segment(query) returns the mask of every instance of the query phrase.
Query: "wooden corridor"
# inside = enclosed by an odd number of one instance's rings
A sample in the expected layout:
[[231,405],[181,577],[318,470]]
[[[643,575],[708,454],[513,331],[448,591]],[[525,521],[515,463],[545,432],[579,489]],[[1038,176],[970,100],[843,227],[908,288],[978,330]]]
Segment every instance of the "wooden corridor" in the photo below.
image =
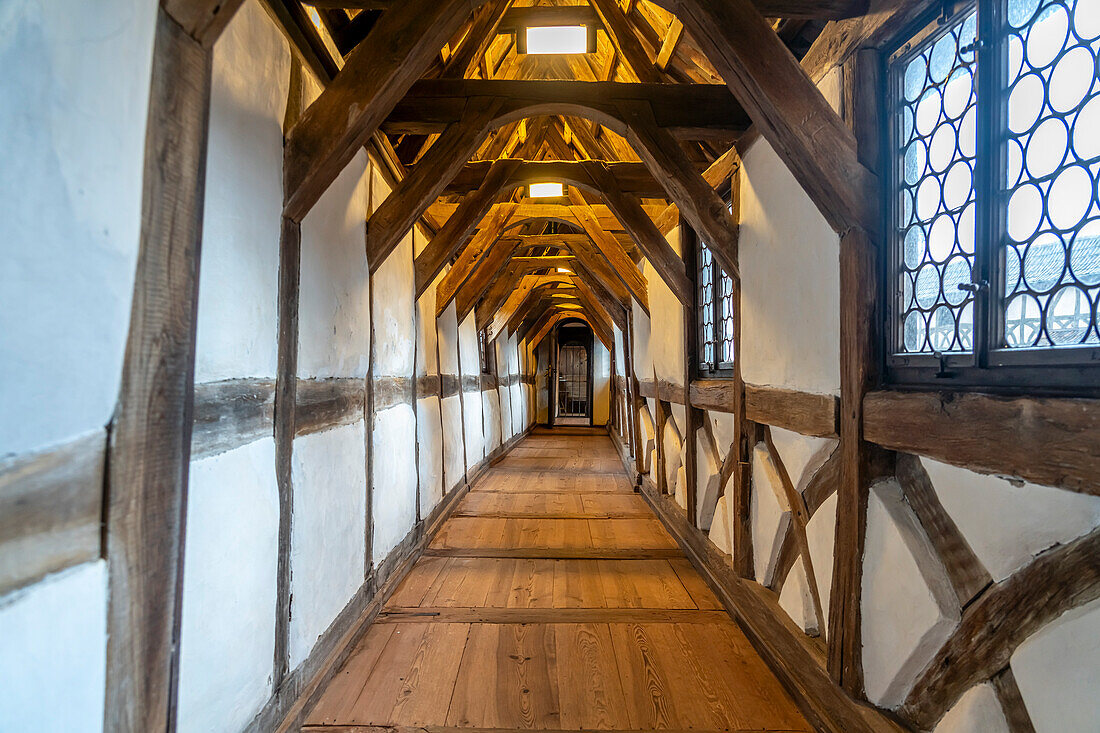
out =
[[464,498],[305,719],[304,730],[379,733],[383,731],[596,730],[808,731],[812,728],[639,495],[633,494],[611,440],[601,432],[573,429],[537,430],[490,470]]

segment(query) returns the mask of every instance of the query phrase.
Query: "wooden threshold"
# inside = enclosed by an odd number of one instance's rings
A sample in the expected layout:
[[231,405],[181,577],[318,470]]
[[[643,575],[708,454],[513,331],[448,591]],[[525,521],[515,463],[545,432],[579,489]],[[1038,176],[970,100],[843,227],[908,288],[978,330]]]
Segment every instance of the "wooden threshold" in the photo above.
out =
[[635,608],[498,608],[476,607],[405,607],[401,608],[388,608],[379,614],[375,623],[422,623],[428,621],[446,623],[518,624],[593,623],[682,623],[703,624],[732,623],[727,611],[687,609]]
[[428,548],[422,554],[426,557],[464,557],[540,559],[662,559],[683,557],[683,552],[676,548],[626,549],[551,548]]

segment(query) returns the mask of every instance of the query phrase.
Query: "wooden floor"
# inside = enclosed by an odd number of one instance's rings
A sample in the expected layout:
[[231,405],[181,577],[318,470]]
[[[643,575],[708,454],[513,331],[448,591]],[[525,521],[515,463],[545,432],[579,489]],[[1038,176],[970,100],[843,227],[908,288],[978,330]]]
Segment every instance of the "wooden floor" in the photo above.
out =
[[641,498],[632,492],[610,439],[599,431],[572,428],[536,431],[486,474],[462,501],[307,717],[305,729],[367,733],[386,730],[597,730],[810,731],[808,723]]

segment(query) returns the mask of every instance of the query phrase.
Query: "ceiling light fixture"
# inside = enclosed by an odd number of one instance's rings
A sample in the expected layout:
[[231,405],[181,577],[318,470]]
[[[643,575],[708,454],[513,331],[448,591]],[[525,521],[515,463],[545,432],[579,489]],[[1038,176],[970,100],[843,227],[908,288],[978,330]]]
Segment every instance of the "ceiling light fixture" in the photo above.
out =
[[564,187],[562,183],[543,182],[545,183],[535,183],[529,184],[529,196],[532,198],[559,198],[564,197]]
[[518,53],[537,54],[577,54],[594,52],[595,40],[594,29],[586,25],[554,25],[550,26],[529,26],[521,29],[521,48],[517,48]]

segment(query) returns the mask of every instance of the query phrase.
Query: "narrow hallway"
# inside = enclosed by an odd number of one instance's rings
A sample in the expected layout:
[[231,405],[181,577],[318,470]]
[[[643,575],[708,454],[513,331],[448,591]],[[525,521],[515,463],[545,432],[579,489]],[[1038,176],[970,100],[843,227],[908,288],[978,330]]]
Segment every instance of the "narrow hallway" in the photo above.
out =
[[306,717],[305,731],[337,730],[350,725],[359,733],[405,726],[439,729],[660,730],[811,731],[789,697],[639,495],[633,493],[611,440],[598,428],[536,429],[473,486]]

